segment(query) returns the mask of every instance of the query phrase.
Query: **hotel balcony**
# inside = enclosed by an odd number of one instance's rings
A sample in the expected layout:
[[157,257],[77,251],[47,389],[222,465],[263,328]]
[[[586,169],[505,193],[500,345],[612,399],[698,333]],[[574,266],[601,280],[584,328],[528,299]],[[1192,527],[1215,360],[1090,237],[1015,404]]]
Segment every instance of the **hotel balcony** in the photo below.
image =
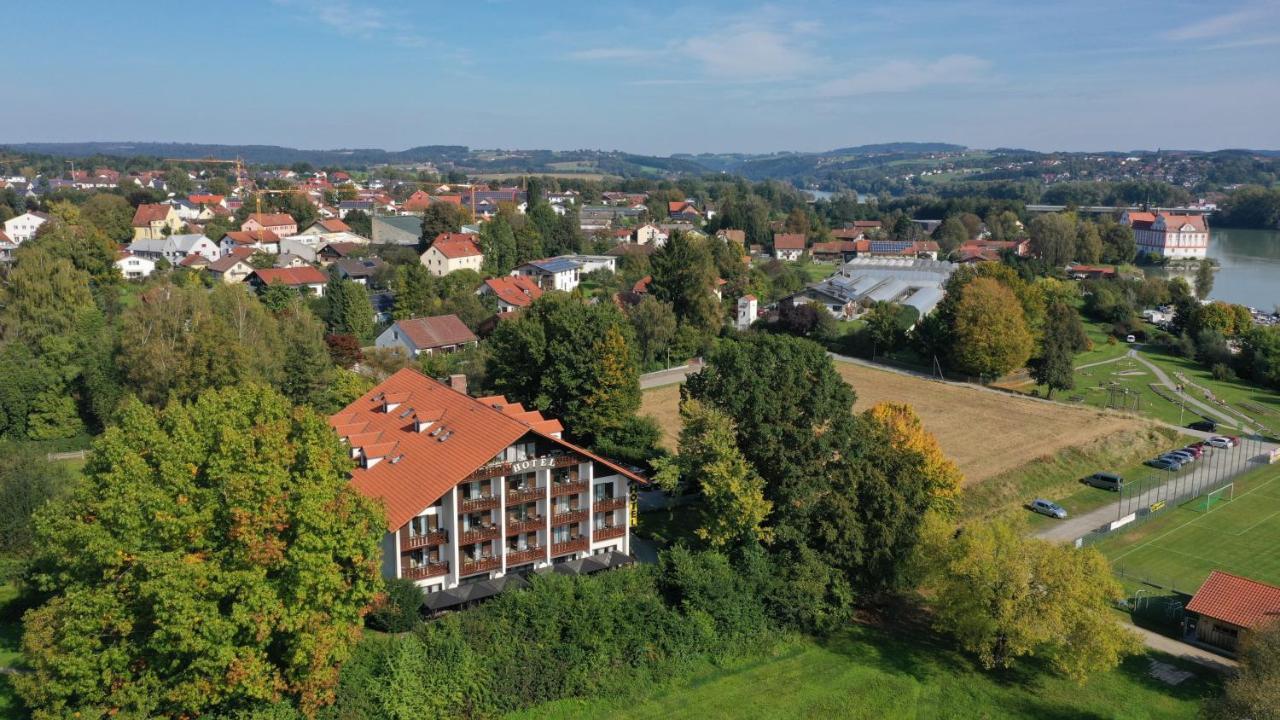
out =
[[622,509],[626,506],[626,497],[614,497],[612,498],[598,498],[593,501],[593,510],[600,512]]
[[520,520],[508,519],[506,525],[506,531],[508,535],[529,532],[536,532],[545,528],[545,518],[538,517],[530,519]]
[[489,495],[466,499],[460,499],[459,504],[459,513],[465,513],[489,510],[498,507],[499,499],[496,495]]
[[545,488],[541,487],[530,487],[517,490],[507,489],[506,494],[506,504],[513,505],[540,500],[545,497]]
[[422,547],[442,545],[447,542],[447,531],[443,530],[437,530],[420,535],[412,536],[406,532],[402,532],[400,540],[400,550],[409,550]]
[[477,560],[462,559],[460,562],[460,569],[459,576],[466,576],[494,570],[499,568],[501,564],[500,558],[496,557],[490,557]]
[[460,545],[469,545],[479,542],[498,539],[501,534],[499,527],[495,526],[474,528],[461,533],[459,539]]
[[577,538],[564,542],[553,544],[551,550],[552,556],[557,556],[586,550],[588,546],[588,538],[584,535]]
[[448,562],[432,563],[415,567],[408,566],[407,562],[402,562],[401,573],[402,578],[413,580],[432,578],[446,575],[449,570]]
[[560,513],[556,513],[552,515],[552,525],[555,526],[567,524],[578,523],[588,518],[586,509],[577,509],[575,510],[570,510]]
[[585,480],[573,482],[553,482],[551,485],[551,496],[556,497],[580,493],[586,493],[588,484]]
[[593,531],[593,541],[599,541],[609,540],[623,537],[626,533],[626,526],[613,526],[615,527],[595,528]]
[[544,560],[546,557],[546,552],[545,548],[537,547],[534,547],[523,550],[508,550],[506,554],[506,562],[508,567]]

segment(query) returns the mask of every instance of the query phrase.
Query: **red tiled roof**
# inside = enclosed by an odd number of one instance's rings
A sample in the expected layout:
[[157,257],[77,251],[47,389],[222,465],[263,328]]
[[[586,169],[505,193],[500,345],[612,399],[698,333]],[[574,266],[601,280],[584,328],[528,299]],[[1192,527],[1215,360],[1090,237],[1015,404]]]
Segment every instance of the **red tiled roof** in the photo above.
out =
[[795,233],[789,234],[779,233],[774,235],[774,245],[775,249],[784,250],[803,250],[805,247],[805,235],[800,233]]
[[[549,434],[560,424],[522,409],[513,416],[503,409],[509,405],[501,396],[475,400],[408,367],[397,372],[329,419],[330,425],[346,437],[352,447],[363,447],[372,458],[375,452],[387,453],[371,468],[357,467],[351,471],[352,485],[365,496],[384,502],[390,532],[399,528],[475,471],[489,464],[503,449],[530,433],[585,458],[595,460],[636,481],[645,481],[626,469]],[[413,420],[415,413],[438,419],[429,431],[415,432]],[[384,412],[384,398],[394,396],[400,406]]]
[[337,232],[347,232],[351,230],[350,226],[341,220],[335,218],[333,219],[322,219],[317,222],[326,232],[336,233]]
[[833,241],[831,242],[824,242],[814,243],[811,249],[812,253],[817,254],[836,254],[857,252],[859,249],[859,243],[854,241]]
[[157,222],[165,220],[172,206],[163,204],[142,204],[137,207],[132,222],[132,227],[147,227],[153,222]]
[[250,220],[255,221],[264,227],[271,228],[269,227],[296,225],[296,222],[292,216],[286,213],[251,213],[246,222]]
[[1280,619],[1280,587],[1274,586],[1214,569],[1187,606],[1185,610],[1246,628],[1255,628],[1268,622]]
[[179,262],[179,265],[185,267],[193,267],[198,265],[207,266],[212,263],[204,256],[198,253],[190,253]]
[[871,228],[880,228],[882,224],[880,220],[856,220],[852,222],[852,227],[857,228],[862,228],[866,229]]
[[336,243],[329,243],[322,248],[322,251],[327,250],[340,257],[344,257],[363,246],[361,244],[352,242],[338,242]]
[[227,272],[240,263],[247,263],[246,259],[248,255],[235,252],[227,254],[216,260],[209,263],[207,267],[208,270],[217,273]]
[[1205,232],[1206,228],[1205,224],[1204,217],[1200,215],[1176,215],[1161,213],[1160,217],[1164,222],[1166,230],[1173,230],[1178,229],[1187,224],[1191,225],[1196,231]]
[[452,259],[467,257],[479,256],[483,254],[475,243],[473,235],[462,233],[439,233],[431,245],[447,258]]
[[3,230],[0,230],[0,242],[6,243],[10,243],[12,242],[9,237],[5,234]]
[[328,281],[327,276],[319,270],[311,266],[292,268],[275,268],[257,269],[254,273],[263,284],[281,283],[288,286],[294,286],[324,284]]
[[864,230],[859,228],[841,228],[831,230],[831,236],[839,240],[856,240],[860,238],[864,235]]
[[686,201],[670,201],[668,204],[668,213],[673,215],[685,212],[690,212],[696,214],[702,214],[692,204]]
[[485,285],[505,303],[518,307],[526,307],[543,295],[543,290],[530,278],[526,276],[506,276],[485,280]]
[[437,316],[405,319],[397,322],[396,327],[420,350],[477,342],[477,338],[455,314]]
[[722,229],[716,234],[728,240],[735,241],[741,244],[745,244],[745,230],[729,229]]
[[188,201],[194,204],[217,205],[223,201],[224,197],[223,195],[210,194],[194,194],[188,196]]
[[238,245],[270,244],[279,242],[279,236],[269,229],[257,231],[228,231],[224,236]]

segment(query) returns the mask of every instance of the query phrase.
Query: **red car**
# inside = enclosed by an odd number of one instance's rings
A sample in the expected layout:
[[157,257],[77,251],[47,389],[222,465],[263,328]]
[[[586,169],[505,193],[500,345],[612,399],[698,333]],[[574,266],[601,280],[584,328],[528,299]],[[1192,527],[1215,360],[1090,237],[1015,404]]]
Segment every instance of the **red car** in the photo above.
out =
[[1198,459],[1202,457],[1204,452],[1202,448],[1194,445],[1190,445],[1183,449],[1183,450],[1192,454]]

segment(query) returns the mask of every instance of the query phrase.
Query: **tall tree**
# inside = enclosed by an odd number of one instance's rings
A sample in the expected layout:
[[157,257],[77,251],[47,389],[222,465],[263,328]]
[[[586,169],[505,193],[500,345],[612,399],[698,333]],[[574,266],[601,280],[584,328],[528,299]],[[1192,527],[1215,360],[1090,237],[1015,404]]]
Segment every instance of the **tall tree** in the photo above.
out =
[[714,293],[717,276],[713,258],[704,242],[682,233],[673,233],[672,237],[650,258],[652,278],[649,291],[660,301],[670,303],[680,323],[704,333],[713,333],[719,328],[721,305]]
[[424,250],[440,233],[447,233],[460,232],[462,225],[471,221],[470,215],[467,210],[458,205],[447,202],[433,202],[424,211],[420,230],[419,249]]
[[23,654],[31,673],[15,679],[15,687],[37,718],[81,716],[180,717],[253,710],[288,699],[309,715],[333,701],[338,668],[359,638],[360,621],[378,591],[378,543],[385,524],[380,512],[348,484],[349,454],[319,414],[294,408],[280,396],[258,385],[205,393],[195,403],[154,410],[132,400],[122,411],[120,422],[98,440],[85,471],[86,479],[69,500],[40,513],[37,522],[37,555],[29,578],[45,600],[24,617]]
[[958,217],[953,215],[946,218],[933,233],[933,239],[937,242],[942,253],[948,255],[970,239],[968,230]]
[[1135,259],[1137,251],[1136,240],[1132,228],[1115,222],[1112,218],[1106,218],[1100,226],[1100,231],[1102,242],[1102,260],[1107,263],[1120,264],[1131,263]]
[[1077,237],[1075,216],[1067,213],[1050,213],[1036,216],[1031,222],[1029,228],[1032,251],[1052,267],[1060,267],[1075,259]]
[[328,328],[330,333],[352,335],[364,343],[372,342],[374,328],[374,312],[365,286],[352,280],[342,279],[334,272],[327,283],[325,296],[328,304]]
[[1085,349],[1089,342],[1078,314],[1072,307],[1061,301],[1051,304],[1048,310],[1039,355],[1030,365],[1031,375],[1036,382],[1048,386],[1047,398],[1056,390],[1068,391],[1074,387],[1074,358],[1077,353]]
[[1028,655],[1045,659],[1056,670],[1081,683],[1091,674],[1115,667],[1124,656],[1138,652],[1141,646],[1135,635],[1119,626],[1109,608],[1123,594],[1105,558],[1094,548],[1080,549],[1024,536],[1005,523],[972,524],[931,552],[938,566],[928,586],[934,600],[937,627],[956,637],[964,648],[976,654],[987,668],[1008,668],[1016,658]]
[[280,334],[284,351],[280,390],[291,402],[301,405],[319,406],[323,401],[335,376],[335,367],[325,340],[325,328],[295,293],[295,301],[280,314]]
[[677,326],[677,319],[670,305],[648,295],[629,310],[629,318],[633,327],[641,362],[646,366],[653,362],[669,349],[676,336]]
[[1097,263],[1101,260],[1103,253],[1103,242],[1096,223],[1085,221],[1079,224],[1076,245],[1076,259],[1081,262],[1090,264]]
[[515,235],[511,225],[501,213],[482,225],[479,237],[480,248],[484,256],[484,268],[489,274],[498,276],[507,275],[516,265],[517,244]]
[[988,377],[999,377],[1023,366],[1030,357],[1033,347],[1033,340],[1022,309],[1014,293],[994,279],[983,277],[974,280],[963,288],[955,311],[952,359],[961,370],[970,374]]
[[1214,271],[1211,263],[1207,261],[1201,261],[1197,269],[1194,280],[1194,284],[1196,295],[1202,299],[1207,299],[1213,288],[1214,282]]
[[1229,720],[1273,718],[1280,718],[1280,620],[1274,620],[1249,632],[1239,653],[1239,671],[1226,681],[1224,692],[1220,700],[1212,701],[1207,715],[1216,720]]

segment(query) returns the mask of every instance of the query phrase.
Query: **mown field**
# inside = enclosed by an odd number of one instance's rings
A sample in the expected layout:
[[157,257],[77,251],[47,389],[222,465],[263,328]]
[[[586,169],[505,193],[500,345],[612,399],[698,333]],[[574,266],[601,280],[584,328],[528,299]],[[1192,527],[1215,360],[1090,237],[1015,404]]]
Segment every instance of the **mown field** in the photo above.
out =
[[[861,411],[883,400],[910,404],[922,419],[926,428],[936,436],[944,452],[959,465],[968,483],[975,483],[1010,472],[1040,458],[1050,458],[1066,448],[1084,448],[1105,437],[1143,432],[1148,426],[1140,420],[1091,408],[1048,403],[977,388],[937,382],[846,362],[836,362],[837,370],[856,392],[855,410]],[[667,447],[674,447],[679,430],[679,386],[673,385],[645,390],[642,413],[654,416],[664,430]]]
[[[601,700],[583,699],[560,701],[508,716],[520,720],[624,718],[639,720],[782,720],[808,718],[1021,718],[1054,719],[1077,718],[1169,719],[1198,717],[1204,699],[1218,693],[1218,680],[1212,673],[1156,653],[1132,657],[1114,671],[1095,676],[1082,687],[1027,664],[1008,672],[984,673],[970,659],[928,634],[853,627],[826,641],[798,640],[787,642],[768,655],[719,666],[705,666],[662,687],[642,689],[618,699]],[[1195,677],[1173,688],[1149,676],[1152,660],[1173,664],[1195,673]]]
[[1274,584],[1280,584],[1280,511],[1280,469],[1264,468],[1251,473],[1235,483],[1234,499],[1215,506],[1209,513],[1203,510],[1204,498],[1196,498],[1140,526],[1119,532],[1098,543],[1097,547],[1108,556],[1117,571],[1134,580],[1144,579],[1164,587],[1192,594],[1214,568]]

